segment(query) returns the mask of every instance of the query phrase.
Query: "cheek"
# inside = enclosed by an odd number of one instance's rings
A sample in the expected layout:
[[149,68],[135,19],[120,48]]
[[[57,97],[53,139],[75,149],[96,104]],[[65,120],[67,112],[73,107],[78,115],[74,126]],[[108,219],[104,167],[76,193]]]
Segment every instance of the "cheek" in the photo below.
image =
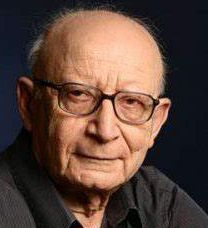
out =
[[75,118],[64,115],[60,115],[60,113],[56,114],[55,115],[55,111],[51,116],[47,128],[47,132],[46,147],[44,153],[44,164],[51,175],[51,176],[55,177],[64,174],[70,160],[70,156],[74,151],[75,146],[76,148],[77,141],[79,141],[82,136],[82,133],[84,130],[85,123],[82,121]]
[[137,128],[136,128],[131,131],[127,129],[126,131],[123,131],[123,135],[126,143],[127,144],[129,149],[129,153],[127,157],[123,160],[124,172],[124,176],[126,180],[127,180],[132,177],[142,164],[146,156],[149,147],[151,132],[151,126],[145,126],[141,127]]
[[131,126],[123,130],[122,129],[123,137],[124,139],[129,148],[132,154],[133,153],[142,149],[143,148],[148,148],[149,146],[150,141],[151,137],[151,125],[150,123],[147,125],[143,125],[135,126],[133,129],[132,126]]
[[76,118],[73,116],[67,116],[64,112],[64,115],[55,103],[47,103],[43,102],[44,104],[38,106],[36,110],[34,110],[34,115],[33,127],[32,131],[33,137],[33,147],[35,155],[40,165],[46,168],[50,175],[54,180],[65,174],[68,165],[71,161],[71,156],[77,143],[82,137],[86,123],[85,118]]

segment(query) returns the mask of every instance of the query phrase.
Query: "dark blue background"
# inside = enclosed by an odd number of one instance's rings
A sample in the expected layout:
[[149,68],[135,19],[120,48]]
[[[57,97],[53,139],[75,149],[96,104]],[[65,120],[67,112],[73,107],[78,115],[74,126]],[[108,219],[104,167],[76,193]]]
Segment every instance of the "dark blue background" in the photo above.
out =
[[[142,17],[151,19],[159,29],[156,31],[160,38],[166,51],[167,61],[170,66],[168,76],[167,94],[172,100],[173,104],[168,122],[157,139],[155,147],[150,152],[146,162],[155,165],[183,188],[208,212],[208,143],[208,97],[207,93],[208,87],[208,75],[207,71],[208,61],[208,6],[205,1],[199,1],[156,0],[122,1],[99,1],[114,3],[118,8]],[[26,54],[32,38],[38,33],[38,28],[50,14],[57,11],[65,6],[70,7],[89,4],[94,1],[76,1],[52,0],[41,0],[29,1],[23,0],[13,1],[9,0],[0,3],[0,105],[0,150],[6,148],[14,139],[22,126],[17,111],[15,97],[15,82],[17,77],[29,73],[26,62]]]

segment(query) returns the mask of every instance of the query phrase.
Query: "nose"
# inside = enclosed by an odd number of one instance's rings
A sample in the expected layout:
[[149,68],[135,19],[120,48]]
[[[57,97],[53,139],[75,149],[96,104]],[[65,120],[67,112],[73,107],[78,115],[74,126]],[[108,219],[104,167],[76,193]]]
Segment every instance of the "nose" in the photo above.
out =
[[118,121],[115,113],[114,110],[112,102],[109,100],[103,100],[102,103],[97,111],[93,117],[94,118],[90,121],[89,121],[87,129],[87,133],[96,138],[103,143],[106,143],[114,140],[118,138],[119,136],[120,131],[118,125]]

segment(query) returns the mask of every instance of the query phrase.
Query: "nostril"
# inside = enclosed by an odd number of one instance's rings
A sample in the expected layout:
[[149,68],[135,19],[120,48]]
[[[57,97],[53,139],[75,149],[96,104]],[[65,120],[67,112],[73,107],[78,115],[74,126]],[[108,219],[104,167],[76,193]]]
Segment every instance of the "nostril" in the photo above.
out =
[[105,132],[97,128],[99,127],[95,125],[97,124],[90,123],[92,124],[89,124],[86,131],[86,135],[92,138],[98,142],[101,143],[106,143],[110,141],[112,141],[118,138],[119,137],[118,135],[114,135],[110,133]]

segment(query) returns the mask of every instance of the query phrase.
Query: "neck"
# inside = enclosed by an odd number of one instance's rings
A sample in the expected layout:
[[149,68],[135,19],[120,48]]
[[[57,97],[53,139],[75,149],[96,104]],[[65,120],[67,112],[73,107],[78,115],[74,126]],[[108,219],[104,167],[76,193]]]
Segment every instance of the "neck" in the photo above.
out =
[[79,189],[74,189],[70,188],[70,191],[68,191],[58,190],[61,195],[68,210],[72,212],[81,224],[86,228],[90,227],[91,228],[100,228],[101,226],[102,221],[104,213],[110,194],[109,192],[103,192],[92,190],[94,191]]

